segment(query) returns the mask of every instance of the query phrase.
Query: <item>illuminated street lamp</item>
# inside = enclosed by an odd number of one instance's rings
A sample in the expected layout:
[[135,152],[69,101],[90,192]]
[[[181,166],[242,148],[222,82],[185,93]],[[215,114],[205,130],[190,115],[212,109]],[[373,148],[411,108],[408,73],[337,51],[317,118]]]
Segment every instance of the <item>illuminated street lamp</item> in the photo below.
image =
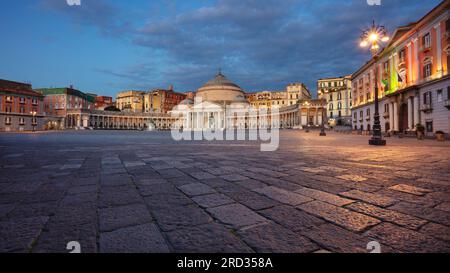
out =
[[[370,50],[374,59],[374,63],[376,64],[379,58],[378,53],[379,53],[380,45],[381,44],[389,41],[389,37],[386,28],[383,26],[375,25],[375,22],[373,20],[372,26],[366,30],[362,33],[361,38],[360,46],[365,47],[370,46]],[[386,140],[383,139],[381,129],[379,110],[378,84],[378,67],[379,66],[375,65],[375,87],[374,91],[375,101],[374,99],[375,109],[374,118],[373,133],[372,137],[369,141],[369,145],[377,145],[382,146],[386,145]]]
[[37,114],[37,112],[36,111],[33,111],[29,113],[31,114],[33,118],[32,119],[32,129],[33,127],[32,131],[35,132],[35,125],[36,127],[35,117]]
[[324,106],[321,110],[321,114],[322,116],[321,121],[322,119],[321,129],[320,136],[326,136],[325,127],[325,120],[324,122],[325,117],[324,116],[325,108]]

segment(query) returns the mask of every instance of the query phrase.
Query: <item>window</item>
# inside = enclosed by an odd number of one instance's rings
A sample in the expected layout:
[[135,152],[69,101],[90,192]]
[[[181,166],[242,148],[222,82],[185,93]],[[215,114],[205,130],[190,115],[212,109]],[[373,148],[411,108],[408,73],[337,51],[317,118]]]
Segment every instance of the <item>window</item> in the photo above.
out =
[[330,118],[333,118],[333,112],[330,112]]
[[426,131],[430,133],[434,132],[433,131],[433,122],[431,121],[427,121],[426,124]]
[[354,116],[355,121],[357,118],[357,113],[355,111]]
[[438,90],[437,91],[437,102],[442,102],[443,100],[443,94],[442,89]]
[[32,100],[32,104],[35,105],[39,104],[38,103],[38,100],[34,98]]
[[388,73],[389,69],[389,63],[387,60],[386,63],[385,61],[383,65],[384,69],[384,72],[387,73]]
[[428,48],[431,47],[431,37],[430,33],[426,33],[428,34],[425,34],[423,38],[423,42],[424,48]]
[[24,118],[20,118],[19,121],[19,125],[25,125],[25,119]]
[[338,93],[338,100],[341,100],[342,98],[342,97],[341,93]]
[[405,62],[405,49],[402,49],[399,53],[399,61],[400,63]]
[[339,117],[343,116],[342,115],[341,111],[339,111],[338,114]]
[[19,103],[21,104],[25,104],[25,98],[24,97],[20,97]]
[[20,113],[24,114],[25,113],[25,109],[22,105],[20,108]]
[[330,104],[329,106],[329,110],[333,110],[334,108],[333,104]]
[[432,101],[431,92],[427,92],[423,94],[423,103],[426,105],[431,105]]
[[385,113],[389,113],[389,104],[385,104],[384,107],[384,111]]
[[334,95],[330,94],[330,101],[333,101],[333,96]]
[[11,117],[6,117],[5,120],[5,124],[7,125],[11,125],[12,121],[11,123]]
[[11,107],[12,106],[8,105],[6,107],[6,113],[11,113]]
[[423,72],[424,76],[424,78],[427,78],[431,76],[431,63],[429,63],[425,65],[424,68]]
[[363,111],[360,111],[360,118],[363,118]]
[[366,114],[369,118],[370,116],[370,109],[369,107],[366,111]]
[[338,104],[338,109],[342,109],[342,103],[340,101]]
[[6,96],[6,102],[12,102],[12,97],[10,96]]

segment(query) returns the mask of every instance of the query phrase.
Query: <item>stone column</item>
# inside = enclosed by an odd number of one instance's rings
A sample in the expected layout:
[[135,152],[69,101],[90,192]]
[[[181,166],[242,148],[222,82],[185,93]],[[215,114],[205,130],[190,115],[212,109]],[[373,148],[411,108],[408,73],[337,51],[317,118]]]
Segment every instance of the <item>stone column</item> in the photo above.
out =
[[388,120],[385,120],[389,122],[389,132],[393,132],[394,130],[394,116],[393,112],[394,112],[393,104],[392,102],[388,102],[388,106],[389,116]]
[[407,44],[408,53],[408,57],[407,62],[408,62],[407,67],[408,75],[408,79],[407,83],[409,84],[413,82],[413,77],[412,60],[412,44],[410,43]]
[[434,27],[436,31],[436,42],[437,40],[436,47],[436,62],[438,75],[442,75],[442,70],[443,72],[442,65],[442,47],[441,34],[441,30],[440,23],[437,23]]
[[308,106],[307,111],[306,125],[309,126],[310,124],[310,119],[309,121],[310,115],[310,109]]
[[393,105],[394,111],[393,110],[394,120],[394,131],[399,131],[399,124],[398,107],[398,103],[396,102],[394,102],[394,107]]
[[419,70],[420,72],[419,63],[419,45],[418,40],[416,37],[413,41],[414,47],[414,65],[415,75],[414,82],[417,84],[419,80]]
[[414,122],[413,126],[415,127],[415,125],[421,123],[419,115],[419,95],[415,95],[417,96],[414,96],[413,103],[414,108],[413,111],[413,120],[414,118],[413,124]]
[[408,106],[408,129],[411,130],[414,128],[413,119],[413,107],[412,98],[410,97],[407,98]]

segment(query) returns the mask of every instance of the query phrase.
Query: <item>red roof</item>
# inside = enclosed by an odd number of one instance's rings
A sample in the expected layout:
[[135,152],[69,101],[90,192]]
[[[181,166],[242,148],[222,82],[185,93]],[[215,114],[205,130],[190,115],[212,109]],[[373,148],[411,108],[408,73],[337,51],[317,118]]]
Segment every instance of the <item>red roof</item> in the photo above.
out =
[[32,96],[39,97],[43,97],[43,95],[33,90],[31,84],[15,82],[11,81],[5,80],[0,79],[0,92],[5,92],[22,95]]

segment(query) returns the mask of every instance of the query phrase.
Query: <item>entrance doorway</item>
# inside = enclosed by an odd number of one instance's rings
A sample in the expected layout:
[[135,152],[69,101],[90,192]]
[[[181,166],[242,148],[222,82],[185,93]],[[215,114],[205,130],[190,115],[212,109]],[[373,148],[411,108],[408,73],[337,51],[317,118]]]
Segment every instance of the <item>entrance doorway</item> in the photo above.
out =
[[408,120],[408,105],[405,103],[400,106],[399,121],[399,130],[400,132],[404,132],[408,130],[409,129]]

